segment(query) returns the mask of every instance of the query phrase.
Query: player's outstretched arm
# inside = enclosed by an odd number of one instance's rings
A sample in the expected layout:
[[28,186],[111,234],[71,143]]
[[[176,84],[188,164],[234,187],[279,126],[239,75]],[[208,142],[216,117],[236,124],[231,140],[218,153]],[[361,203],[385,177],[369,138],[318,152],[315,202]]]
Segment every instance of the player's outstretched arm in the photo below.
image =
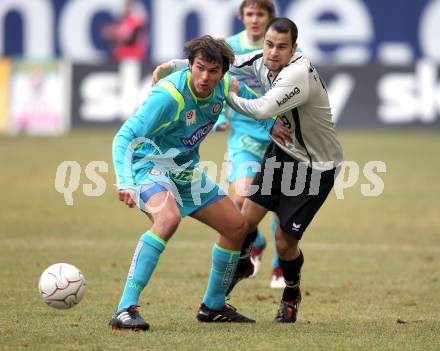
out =
[[173,59],[173,60],[163,63],[157,66],[153,71],[151,85],[155,86],[159,80],[175,72],[183,69],[188,67],[189,63],[190,62],[186,59]]
[[[153,91],[138,111],[125,122],[117,133],[113,141],[112,151],[114,168],[117,179],[117,186],[118,190],[135,189],[132,171],[132,161],[136,148],[145,143],[151,143],[153,138],[165,132],[166,128],[173,123],[173,116],[177,116],[178,108],[178,104],[170,94],[159,84]],[[123,194],[125,204],[130,205],[125,200],[125,194]]]
[[266,94],[259,98],[251,100],[246,99],[238,96],[236,90],[232,84],[228,97],[228,102],[232,108],[238,112],[249,116],[256,119],[268,119],[272,117],[283,113],[301,105],[306,102],[309,96],[309,89],[308,72],[306,68],[301,70],[293,71],[286,70],[280,73],[273,84],[273,86]]
[[156,67],[153,72],[152,74],[152,78],[151,85],[153,87],[156,85],[159,80],[167,76],[173,72],[174,67],[174,63],[172,61],[168,61],[170,62],[163,63]]

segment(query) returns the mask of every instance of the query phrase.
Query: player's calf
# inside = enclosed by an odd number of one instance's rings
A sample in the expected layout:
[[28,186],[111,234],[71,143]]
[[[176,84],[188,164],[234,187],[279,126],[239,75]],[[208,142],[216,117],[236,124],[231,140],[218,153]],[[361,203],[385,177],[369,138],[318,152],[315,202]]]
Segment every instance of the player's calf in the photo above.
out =
[[256,229],[254,232],[248,234],[245,239],[242,245],[240,256],[234,276],[228,289],[226,295],[230,294],[232,290],[238,282],[251,276],[254,272],[254,266],[251,260],[250,253],[251,248],[254,241],[257,235]]

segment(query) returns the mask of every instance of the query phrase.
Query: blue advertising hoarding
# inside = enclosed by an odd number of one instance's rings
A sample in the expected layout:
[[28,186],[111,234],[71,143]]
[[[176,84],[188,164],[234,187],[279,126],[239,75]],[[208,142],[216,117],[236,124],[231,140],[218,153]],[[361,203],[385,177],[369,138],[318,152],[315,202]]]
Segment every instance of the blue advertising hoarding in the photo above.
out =
[[[412,1],[390,0],[386,1],[374,0],[277,0],[278,15],[290,17],[300,26],[299,44],[317,64],[342,64],[359,65],[371,62],[391,64],[407,64],[421,57],[427,57],[436,62],[440,62],[440,42],[437,38],[440,28],[440,0],[424,0]],[[101,35],[103,26],[116,18],[123,10],[124,0],[0,0],[0,56],[19,56],[31,58],[50,58],[56,56],[78,61],[95,61],[107,57],[106,46]],[[202,34],[210,34],[217,37],[226,37],[242,28],[237,18],[238,0],[141,0],[141,10],[148,16],[149,38],[150,42],[148,56],[151,62],[157,62],[181,55],[184,41]]]

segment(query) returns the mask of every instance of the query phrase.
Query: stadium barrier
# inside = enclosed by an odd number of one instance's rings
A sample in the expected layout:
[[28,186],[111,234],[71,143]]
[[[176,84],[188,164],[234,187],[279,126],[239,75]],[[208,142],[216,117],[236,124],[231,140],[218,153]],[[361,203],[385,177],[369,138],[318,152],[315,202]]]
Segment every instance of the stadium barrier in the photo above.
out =
[[[127,61],[120,64],[112,63],[73,63],[62,61],[30,61],[1,59],[0,64],[0,85],[2,92],[0,102],[0,132],[14,134],[20,133],[54,135],[65,133],[72,127],[91,127],[120,124],[131,115],[148,95],[152,70],[154,66],[134,61]],[[428,60],[420,60],[411,65],[395,66],[372,64],[361,66],[323,66],[317,68],[326,83],[333,109],[335,123],[340,128],[353,128],[440,127],[440,86],[438,65]]]

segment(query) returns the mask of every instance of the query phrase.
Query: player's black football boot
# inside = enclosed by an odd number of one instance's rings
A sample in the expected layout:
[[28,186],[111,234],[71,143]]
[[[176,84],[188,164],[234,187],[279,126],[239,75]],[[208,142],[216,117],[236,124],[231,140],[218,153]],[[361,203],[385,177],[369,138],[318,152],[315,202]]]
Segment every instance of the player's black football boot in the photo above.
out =
[[297,319],[297,316],[299,307],[301,300],[301,294],[299,294],[299,296],[295,301],[291,302],[286,302],[282,300],[281,301],[277,314],[274,320],[274,322],[279,323],[295,323]]
[[229,295],[237,283],[242,280],[248,278],[253,275],[254,271],[254,266],[250,259],[247,260],[242,262],[239,262],[238,266],[237,264],[237,268],[230,285],[226,293],[226,296]]
[[150,326],[141,316],[137,309],[138,306],[131,306],[118,312],[114,313],[110,322],[113,331],[118,330],[145,331],[148,330]]
[[220,310],[214,310],[210,309],[202,303],[199,307],[196,317],[199,322],[232,323],[255,323],[255,320],[249,318],[237,312],[236,308],[228,304],[227,304]]

